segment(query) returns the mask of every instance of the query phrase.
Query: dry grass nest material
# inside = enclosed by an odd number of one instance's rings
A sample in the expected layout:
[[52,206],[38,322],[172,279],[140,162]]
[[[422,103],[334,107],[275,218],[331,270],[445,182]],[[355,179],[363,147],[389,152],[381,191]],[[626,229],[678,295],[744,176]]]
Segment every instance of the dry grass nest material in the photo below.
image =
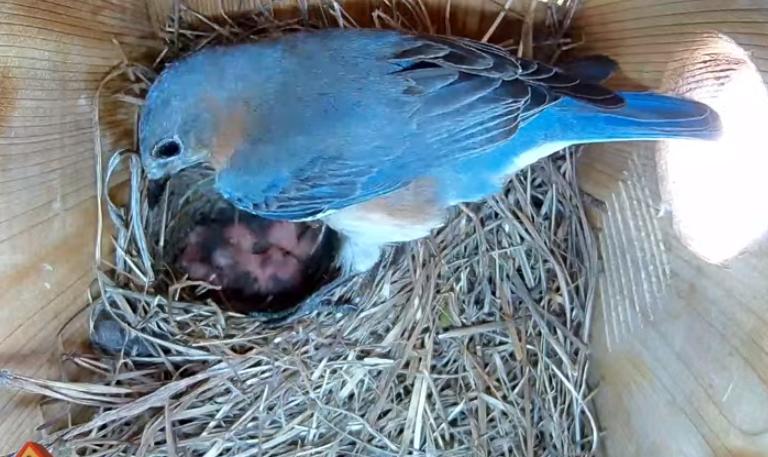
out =
[[[216,456],[381,455],[591,455],[596,452],[598,431],[587,384],[589,332],[598,272],[597,249],[577,190],[573,150],[539,163],[513,177],[505,192],[483,203],[462,207],[433,237],[405,246],[399,256],[390,254],[370,277],[348,279],[324,295],[328,303],[356,303],[359,309],[349,313],[324,312],[273,328],[251,317],[224,312],[211,301],[195,300],[195,292],[203,285],[172,277],[154,257],[157,240],[148,236],[146,190],[136,154],[119,150],[104,168],[103,187],[120,167],[130,170],[131,198],[125,207],[109,202],[109,215],[116,228],[114,262],[102,258],[94,301],[116,317],[124,328],[152,348],[155,357],[67,355],[64,362],[89,372],[90,383],[47,381],[3,373],[6,385],[51,397],[55,403],[68,405],[64,414],[43,424],[44,441],[57,455]],[[179,4],[164,33],[169,44],[152,69],[125,63],[113,75],[127,76],[128,86],[118,97],[136,103],[163,62],[211,43],[251,40],[287,27],[353,26],[358,23],[334,2],[311,8],[299,6],[292,21],[278,21],[271,7],[238,17],[205,18]],[[521,18],[495,4],[499,16],[490,17],[487,37],[498,36],[503,28],[523,25],[520,39],[504,43],[513,52],[550,60],[571,42],[563,38],[575,5],[556,7],[535,3]],[[437,13],[447,21],[436,25],[420,2],[408,0],[381,4],[371,17],[374,25],[443,32],[450,21],[450,8]],[[534,34],[532,15],[548,7],[546,25]]]

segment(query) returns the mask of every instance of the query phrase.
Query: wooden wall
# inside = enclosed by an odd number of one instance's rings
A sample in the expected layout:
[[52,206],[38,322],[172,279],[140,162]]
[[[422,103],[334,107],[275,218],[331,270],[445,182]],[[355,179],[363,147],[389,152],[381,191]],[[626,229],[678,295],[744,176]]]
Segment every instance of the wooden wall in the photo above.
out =
[[[720,145],[617,145],[591,148],[580,165],[583,188],[606,202],[608,211],[602,218],[606,274],[603,303],[594,332],[598,411],[604,430],[607,455],[704,457],[713,456],[755,457],[768,455],[768,239],[766,166],[768,149],[762,139],[768,105],[764,83],[768,78],[768,2],[764,0],[586,0],[576,22],[587,44],[581,52],[601,52],[618,59],[624,72],[614,82],[615,86],[660,88],[699,98],[721,109],[727,134]],[[653,291],[664,283],[667,289],[657,296]]]
[[[38,376],[58,376],[59,329],[85,306],[86,292],[93,276],[92,266],[96,213],[94,171],[93,103],[97,86],[106,73],[122,59],[122,52],[112,40],[122,43],[124,52],[135,55],[153,42],[145,1],[71,0],[26,1],[0,1],[0,367]],[[24,439],[30,439],[41,419],[33,397],[0,390],[0,452],[15,452]],[[103,107],[104,146],[108,149],[118,142],[129,140],[130,117],[107,102]]]

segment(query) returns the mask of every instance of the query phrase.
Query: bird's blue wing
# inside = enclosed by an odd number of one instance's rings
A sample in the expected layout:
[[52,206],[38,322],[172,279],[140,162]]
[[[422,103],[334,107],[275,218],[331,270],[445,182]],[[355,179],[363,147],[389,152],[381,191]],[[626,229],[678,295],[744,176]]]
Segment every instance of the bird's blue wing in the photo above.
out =
[[378,175],[379,169],[370,162],[351,162],[338,156],[334,158],[325,156],[323,161],[313,161],[307,166],[295,171],[290,181],[278,191],[272,193],[260,202],[248,201],[245,209],[266,218],[298,221],[315,219],[336,210],[389,193],[406,185],[407,181],[395,179],[388,181],[381,180]]
[[[381,77],[381,84],[398,87],[412,109],[393,121],[412,126],[419,137],[419,150],[407,150],[393,144],[389,152],[398,151],[397,155],[384,160],[372,151],[365,153],[366,145],[360,145],[356,154],[321,154],[322,161],[310,161],[301,170],[293,170],[289,182],[271,191],[263,201],[245,202],[248,210],[265,217],[292,220],[309,219],[380,196],[401,188],[417,177],[427,174],[437,164],[443,165],[483,153],[511,139],[520,126],[537,113],[564,97],[571,97],[610,111],[623,106],[623,98],[599,85],[584,82],[555,68],[540,63],[514,57],[499,47],[466,39],[429,36],[405,36],[386,57],[391,71]],[[378,91],[374,84],[369,90]]]
[[[510,140],[522,124],[548,106],[557,102],[564,97],[574,98],[607,110],[623,107],[623,99],[613,92],[599,85],[584,82],[553,67],[529,60],[515,58],[498,47],[465,39],[426,37],[415,47],[398,53],[393,60],[400,66],[399,75],[408,79],[412,83],[406,90],[420,98],[418,108],[412,115],[419,128],[430,135],[430,142],[439,153],[439,158],[450,161],[475,156]],[[453,75],[453,79],[448,85],[436,85],[430,71]]]

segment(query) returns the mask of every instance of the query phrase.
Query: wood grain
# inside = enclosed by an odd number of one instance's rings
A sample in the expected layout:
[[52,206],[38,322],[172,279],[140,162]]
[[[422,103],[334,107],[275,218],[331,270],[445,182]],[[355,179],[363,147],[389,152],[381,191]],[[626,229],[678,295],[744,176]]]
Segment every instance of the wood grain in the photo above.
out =
[[[144,1],[85,0],[76,2],[65,0],[17,1],[0,1],[0,310],[0,367],[40,376],[59,376],[59,332],[63,325],[84,308],[88,286],[92,279],[93,240],[96,221],[93,114],[94,95],[100,80],[122,57],[123,52],[137,58],[156,45]],[[36,436],[34,429],[41,421],[36,398],[0,390],[0,453],[14,453],[23,442]],[[104,146],[108,149],[129,139],[130,114],[112,102],[102,104]],[[121,43],[122,51],[113,41]]]
[[[583,188],[606,202],[618,201],[609,211],[631,218],[619,232],[604,231],[602,237],[627,255],[649,240],[632,228],[640,227],[640,213],[631,200],[621,203],[626,189],[642,181],[652,194],[642,203],[653,205],[670,268],[669,292],[656,301],[653,319],[620,306],[623,297],[604,295],[594,334],[598,412],[605,431],[605,455],[706,457],[711,456],[768,456],[768,332],[768,280],[768,235],[751,243],[743,253],[718,265],[705,261],[682,242],[674,223],[676,215],[665,212],[658,181],[670,178],[657,172],[658,159],[666,156],[653,144],[616,144],[590,148],[579,165]],[[705,98],[717,91],[705,86],[721,79],[730,71],[709,45],[713,35],[720,32],[734,40],[749,53],[764,81],[768,81],[768,2],[761,0],[734,0],[727,2],[712,0],[586,0],[577,21],[587,42],[584,53],[601,52],[618,59],[623,73],[612,84],[622,88],[642,87],[662,88]],[[754,181],[750,159],[766,153],[760,140],[752,142],[753,151],[721,151],[740,163],[712,175],[711,186],[716,189],[727,181],[726,173]],[[741,224],[749,212],[735,216],[727,206],[712,203],[711,222],[724,225],[723,237],[733,236],[736,226],[729,230],[728,223]],[[614,322],[619,309],[634,317],[633,328],[624,330],[621,339],[609,341]],[[764,193],[741,193],[735,198],[746,199],[756,212],[766,212]],[[711,63],[713,67],[691,65],[692,56]],[[696,159],[690,159],[691,167],[697,168]],[[706,157],[702,148],[700,167]],[[642,172],[634,173],[638,162]],[[744,101],[747,110],[751,100]]]

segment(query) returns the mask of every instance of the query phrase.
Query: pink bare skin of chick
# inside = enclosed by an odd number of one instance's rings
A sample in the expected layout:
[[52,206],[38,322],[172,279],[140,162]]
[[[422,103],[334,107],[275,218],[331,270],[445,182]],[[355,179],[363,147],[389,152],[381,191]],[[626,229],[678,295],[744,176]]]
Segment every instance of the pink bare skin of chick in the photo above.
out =
[[267,222],[255,227],[239,221],[224,225],[198,226],[189,235],[181,260],[181,266],[187,273],[191,279],[202,280],[224,289],[231,288],[247,295],[271,295],[300,287],[303,281],[304,262],[311,256],[318,242],[318,231],[303,229],[300,225],[284,222]]

